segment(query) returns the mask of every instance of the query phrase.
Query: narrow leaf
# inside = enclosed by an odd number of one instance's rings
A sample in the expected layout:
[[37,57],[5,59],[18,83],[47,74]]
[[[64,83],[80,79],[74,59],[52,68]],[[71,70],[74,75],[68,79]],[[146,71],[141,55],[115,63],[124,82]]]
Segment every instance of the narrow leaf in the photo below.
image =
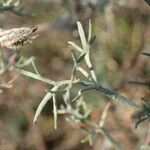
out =
[[57,109],[56,100],[56,96],[57,95],[53,94],[53,106],[54,120],[54,128],[56,131],[57,127]]
[[43,99],[39,105],[36,111],[33,121],[34,124],[36,124],[37,120],[41,113],[43,109],[46,104],[50,99],[52,97],[52,93],[50,93],[48,92]]
[[92,140],[92,135],[90,134],[88,134],[85,138],[81,140],[81,143],[85,143],[85,142],[89,141],[90,146],[92,146],[93,145]]
[[89,21],[89,27],[88,38],[88,42],[91,38],[92,34],[92,27],[91,18]]
[[89,76],[88,72],[83,69],[84,68],[78,67],[77,70],[81,72],[84,76],[88,78]]
[[105,124],[108,112],[108,108],[109,109],[111,105],[110,101],[109,104],[108,102],[104,109],[102,113],[102,114],[101,118],[99,122],[99,126],[102,128],[104,125]]
[[33,78],[37,80],[42,81],[49,84],[55,85],[57,83],[55,81],[42,77],[36,74],[29,71],[24,70],[17,67],[11,66],[10,70],[13,70],[23,75]]
[[63,96],[64,101],[67,105],[70,100],[70,89],[66,89],[68,90],[66,92]]
[[77,63],[77,57],[74,51],[72,50],[71,49],[71,53],[74,64],[77,65],[78,61]]
[[73,42],[69,41],[68,40],[68,44],[72,46],[74,48],[80,52],[84,51],[83,50],[83,49]]
[[78,21],[77,24],[79,34],[82,45],[83,49],[87,48],[86,47],[86,41],[85,32],[84,32],[82,24]]

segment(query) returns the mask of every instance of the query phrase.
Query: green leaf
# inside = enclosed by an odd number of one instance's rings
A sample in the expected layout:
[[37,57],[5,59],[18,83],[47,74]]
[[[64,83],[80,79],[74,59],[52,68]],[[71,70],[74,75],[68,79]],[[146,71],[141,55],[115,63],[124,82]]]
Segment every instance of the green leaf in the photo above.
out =
[[74,51],[72,49],[71,52],[72,58],[73,60],[75,65],[77,65],[78,62],[77,57]]
[[84,50],[75,43],[70,41],[68,41],[68,44],[72,46],[74,48],[80,52],[82,52]]
[[88,38],[88,42],[91,38],[92,32],[92,27],[91,18],[89,21],[89,25]]
[[54,120],[54,128],[56,131],[57,127],[57,111],[56,98],[56,94],[53,94],[53,106]]
[[83,26],[82,25],[78,20],[77,25],[79,34],[82,45],[83,49],[85,49],[87,44],[84,30],[83,31]]
[[52,93],[50,93],[48,92],[42,100],[37,109],[33,120],[33,123],[36,124],[37,120],[41,113],[43,109],[46,104],[50,99],[52,97]]

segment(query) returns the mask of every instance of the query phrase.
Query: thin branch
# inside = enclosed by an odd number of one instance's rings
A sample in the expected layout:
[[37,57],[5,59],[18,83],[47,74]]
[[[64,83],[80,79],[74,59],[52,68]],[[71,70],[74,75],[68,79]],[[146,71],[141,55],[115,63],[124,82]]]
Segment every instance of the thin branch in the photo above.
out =
[[122,150],[122,149],[119,143],[115,141],[115,139],[109,134],[105,128],[101,128],[99,129],[95,132],[100,133],[110,141],[116,149],[117,150]]
[[17,79],[17,75],[15,76],[10,80],[6,83],[4,83],[0,84],[0,88],[12,88],[13,84],[13,82]]
[[89,89],[94,89],[99,92],[106,96],[118,101],[119,102],[123,103],[124,104],[137,110],[142,110],[142,107],[141,107],[133,102],[129,99],[128,99],[117,93],[113,91],[103,87],[97,83],[93,84],[92,82],[88,82],[80,81],[80,84],[84,86],[89,87]]
[[94,89],[105,95],[115,100],[117,100],[117,101],[122,103],[137,110],[141,110],[142,108],[138,105],[134,103],[130,100],[126,98],[115,92],[103,87],[100,85],[93,87],[96,88]]

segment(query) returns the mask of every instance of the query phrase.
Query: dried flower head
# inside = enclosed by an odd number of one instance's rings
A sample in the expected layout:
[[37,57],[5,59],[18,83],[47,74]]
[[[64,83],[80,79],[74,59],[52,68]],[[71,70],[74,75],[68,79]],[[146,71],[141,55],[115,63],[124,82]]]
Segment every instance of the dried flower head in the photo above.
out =
[[34,39],[39,35],[34,35],[34,34],[38,27],[37,26],[33,26],[31,27],[25,27],[17,28],[6,30],[4,30],[0,31],[0,42],[1,46],[11,49],[15,49],[14,50],[18,49],[28,43],[31,43],[33,39]]

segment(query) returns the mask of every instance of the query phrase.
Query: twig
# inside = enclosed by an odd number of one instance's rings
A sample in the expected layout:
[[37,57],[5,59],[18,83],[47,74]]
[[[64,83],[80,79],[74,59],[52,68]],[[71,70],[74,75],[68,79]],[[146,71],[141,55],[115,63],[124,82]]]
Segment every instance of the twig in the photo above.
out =
[[117,100],[117,101],[122,103],[137,110],[141,110],[142,108],[138,105],[134,103],[130,100],[126,98],[115,92],[103,87],[100,85],[99,85],[95,87],[95,91],[96,90],[105,95],[115,100]]
[[122,149],[119,143],[115,141],[113,137],[109,134],[105,128],[101,128],[97,130],[96,133],[100,133],[110,141],[117,150],[122,150]]

